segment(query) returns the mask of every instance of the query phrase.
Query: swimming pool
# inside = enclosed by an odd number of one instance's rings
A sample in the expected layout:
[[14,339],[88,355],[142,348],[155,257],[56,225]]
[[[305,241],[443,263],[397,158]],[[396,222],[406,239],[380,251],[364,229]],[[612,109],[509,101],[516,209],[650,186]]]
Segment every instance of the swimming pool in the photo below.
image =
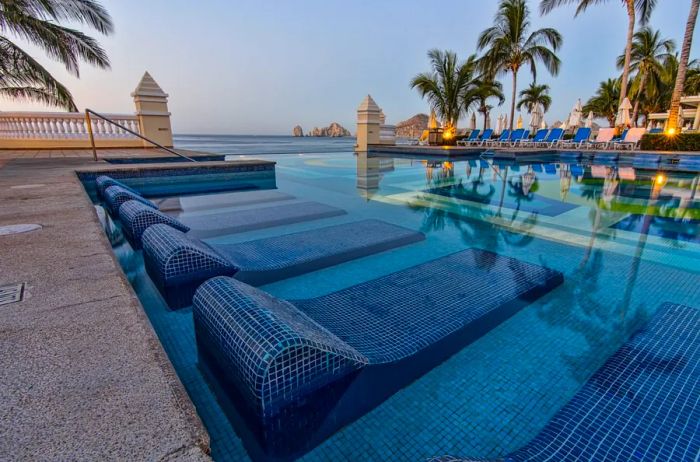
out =
[[[622,166],[566,164],[547,157],[522,164],[489,159],[439,160],[354,156],[350,153],[264,156],[276,162],[276,188],[298,200],[316,201],[348,211],[345,215],[206,239],[212,243],[234,243],[366,219],[378,219],[425,233],[425,241],[267,285],[261,289],[283,299],[303,299],[326,294],[470,248],[483,249],[562,272],[565,282],[373,409],[305,453],[301,460],[421,460],[444,454],[483,457],[502,456],[520,447],[533,438],[603,362],[666,301],[697,306],[700,293],[698,268],[700,224],[700,183],[697,174],[636,169]],[[221,406],[200,367],[194,336],[191,309],[170,311],[144,271],[141,255],[122,242],[116,242],[115,251],[210,434],[215,460],[247,460],[250,453],[260,456],[243,420],[228,406]],[[229,213],[273,204],[253,204],[230,207],[222,200],[221,206],[188,212],[200,216],[221,212]],[[212,203],[214,196],[182,199],[182,203]],[[438,284],[424,289],[440,293]],[[497,284],[489,288],[495,295],[500,290]]]

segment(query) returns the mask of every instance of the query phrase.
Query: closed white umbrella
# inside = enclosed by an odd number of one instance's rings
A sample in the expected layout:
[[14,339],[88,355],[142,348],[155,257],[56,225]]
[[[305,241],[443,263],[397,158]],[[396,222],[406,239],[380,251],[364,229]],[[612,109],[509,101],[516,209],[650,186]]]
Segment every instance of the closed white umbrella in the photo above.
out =
[[631,125],[630,111],[632,107],[630,100],[626,97],[623,102],[620,106],[615,122],[616,126],[623,126],[627,127]]
[[500,135],[503,130],[504,126],[504,120],[503,115],[499,115],[498,120],[497,118],[496,126],[494,131],[495,135]]
[[585,122],[585,127],[588,128],[592,128],[594,120],[594,115],[592,111],[589,111],[588,117],[587,118]]
[[562,122],[558,128],[560,128],[564,130],[567,130],[569,127],[569,118],[568,118]]
[[532,111],[530,123],[529,125],[534,132],[540,126],[543,121],[543,114],[541,110],[542,108],[540,104],[535,104]]
[[648,132],[654,128],[653,124],[654,125],[652,120],[649,120],[649,121],[646,128]]
[[578,99],[573,108],[569,116],[568,121],[567,128],[578,128],[582,121],[582,106],[581,101],[582,100]]
[[543,117],[541,124],[540,125],[540,129],[547,129],[548,127],[548,126],[546,122]]
[[522,129],[523,127],[523,121],[522,114],[519,114],[516,125],[516,129]]
[[509,129],[510,126],[509,123],[508,115],[506,114],[503,119],[503,123],[502,128],[503,130],[508,129]]
[[476,119],[476,113],[472,113],[470,124],[470,129],[475,131],[477,122]]
[[490,129],[492,124],[491,123],[491,118],[490,113],[486,115],[485,121],[484,130]]

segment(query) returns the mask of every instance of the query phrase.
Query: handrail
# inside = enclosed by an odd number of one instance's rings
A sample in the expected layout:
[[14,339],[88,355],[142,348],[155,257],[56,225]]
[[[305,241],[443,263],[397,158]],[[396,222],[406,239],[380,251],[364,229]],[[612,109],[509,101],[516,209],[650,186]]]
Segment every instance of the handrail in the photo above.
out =
[[192,162],[197,162],[194,159],[179,153],[156,142],[112,120],[107,117],[96,112],[90,109],[85,109],[85,115],[88,132],[93,152],[94,161],[98,161],[95,142],[90,117],[91,114],[107,122],[112,124],[125,131],[161,149],[176,155]]

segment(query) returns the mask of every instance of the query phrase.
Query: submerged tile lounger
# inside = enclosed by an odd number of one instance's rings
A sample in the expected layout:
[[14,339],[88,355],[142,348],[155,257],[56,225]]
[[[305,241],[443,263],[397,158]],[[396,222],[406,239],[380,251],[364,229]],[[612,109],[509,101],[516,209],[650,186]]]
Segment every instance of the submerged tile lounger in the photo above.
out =
[[157,205],[132,190],[124,188],[115,184],[114,186],[110,186],[103,190],[102,194],[108,210],[113,217],[118,217],[119,210],[122,204],[128,201],[136,201],[146,206],[157,210]]
[[[203,282],[214,276],[228,275],[250,284],[260,285],[305,273],[424,240],[425,234],[377,220],[365,220],[236,244],[209,244],[189,237],[180,231],[163,224],[151,225],[143,234],[144,261],[147,272],[170,306],[176,308],[190,305],[196,288]],[[123,208],[132,204],[126,203]]]
[[[317,420],[324,421],[323,411],[306,411],[315,403],[336,396],[339,402],[332,405],[337,415],[323,430],[329,433],[367,412],[392,394],[486,333],[525,306],[560,284],[564,278],[559,272],[478,249],[470,249],[314,299],[287,302],[276,298],[232,278],[218,277],[205,282],[195,293],[193,314],[199,352],[207,358],[228,392],[242,395],[236,402],[247,404],[260,421],[275,421],[273,426],[289,432],[310,414]],[[307,422],[298,435],[307,438],[313,425]],[[341,382],[344,389],[339,395],[332,391]],[[302,416],[295,415],[295,409],[301,409]]]
[[230,211],[223,213],[200,215],[180,215],[177,219],[190,229],[189,235],[199,238],[205,238],[220,235],[237,233],[325,218],[335,217],[346,214],[345,210],[318,202],[310,201],[306,202],[297,202],[289,204],[242,210]]
[[[636,334],[600,368],[529,444],[502,459],[506,462],[547,461],[664,461],[692,462],[700,457],[700,309],[669,303],[665,303],[646,327]],[[446,456],[434,459],[435,462],[460,462],[480,461],[484,459],[464,459]]]

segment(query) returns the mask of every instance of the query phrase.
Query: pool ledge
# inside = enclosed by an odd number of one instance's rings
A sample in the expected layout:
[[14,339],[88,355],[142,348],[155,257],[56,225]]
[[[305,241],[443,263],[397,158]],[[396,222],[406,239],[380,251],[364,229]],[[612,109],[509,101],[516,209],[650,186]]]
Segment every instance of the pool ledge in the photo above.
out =
[[64,159],[14,159],[0,165],[0,225],[34,223],[42,225],[42,229],[20,234],[0,236],[0,286],[26,282],[24,301],[0,305],[0,358],[2,398],[0,402],[0,460],[61,459],[66,460],[209,460],[209,437],[137,299],[116,260],[98,221],[92,205],[75,172],[79,170],[109,167],[78,158]]

